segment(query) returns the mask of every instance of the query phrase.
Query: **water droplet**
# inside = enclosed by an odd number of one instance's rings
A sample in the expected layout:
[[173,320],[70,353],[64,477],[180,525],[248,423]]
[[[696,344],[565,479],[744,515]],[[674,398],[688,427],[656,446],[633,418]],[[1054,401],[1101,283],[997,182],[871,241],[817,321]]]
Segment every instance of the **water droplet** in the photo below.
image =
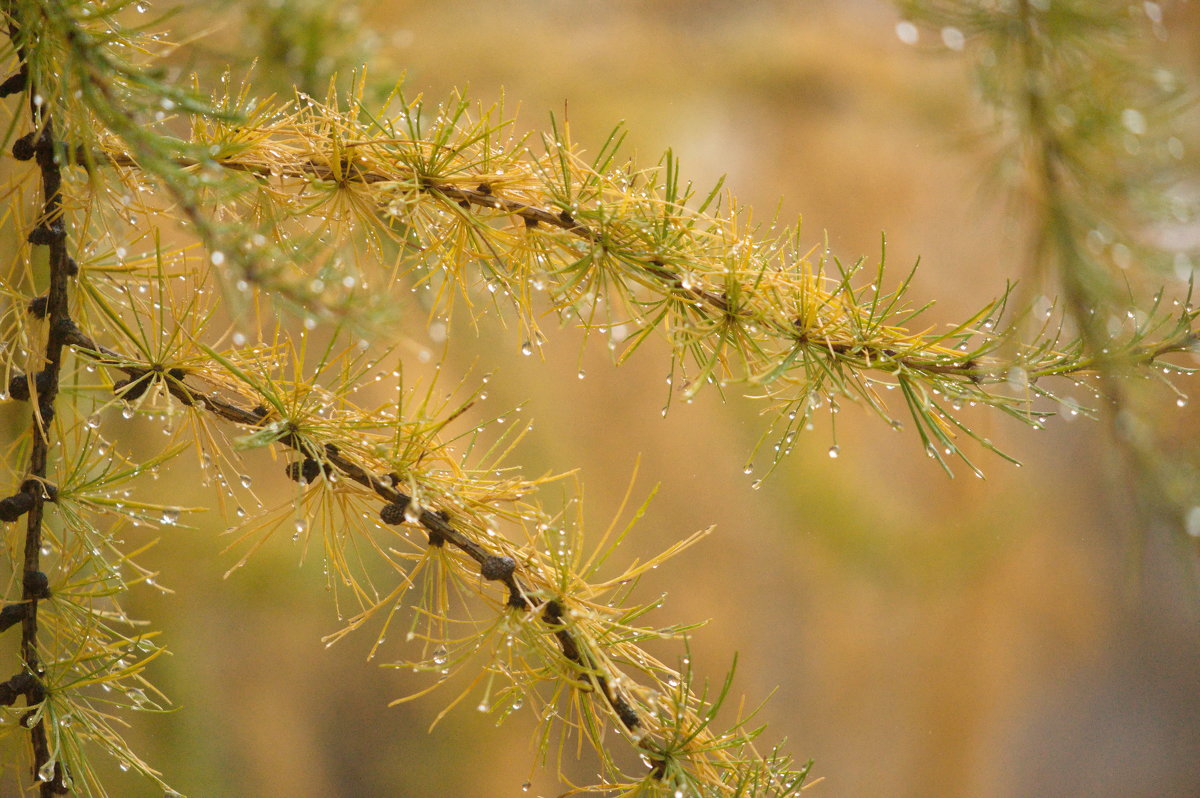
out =
[[307,531],[308,527],[308,522],[304,519],[298,519],[293,523],[294,533],[294,540]]
[[585,371],[581,369],[580,369],[577,374],[578,379],[583,380],[586,376]]
[[132,419],[135,413],[132,407],[126,405],[122,410],[121,414],[123,418],[127,420]]
[[528,792],[531,786],[531,782],[524,782],[521,786],[521,790],[524,792]]
[[139,13],[146,13],[149,7],[149,3],[144,1],[135,4],[135,10]]
[[1121,112],[1121,121],[1123,126],[1131,133],[1135,135],[1144,135],[1147,131],[1147,124],[1145,116],[1139,111],[1128,107]]
[[745,466],[743,470],[743,474],[748,475],[752,474],[752,466],[748,465],[746,466]]
[[944,44],[947,48],[956,51],[960,51],[964,49],[965,43],[965,36],[961,30],[951,26],[947,26],[941,30],[941,37]]
[[533,347],[530,341],[525,341],[522,345],[521,350],[522,354],[526,356],[532,355],[533,351]]
[[1167,150],[1172,157],[1177,160],[1182,160],[1185,154],[1184,144],[1179,138],[1172,136],[1167,140]]
[[252,478],[248,475],[242,473],[239,477],[239,481],[242,487],[248,489],[250,488],[252,483]]
[[919,39],[919,31],[916,25],[908,21],[901,21],[896,24],[895,29],[896,34],[902,43],[909,45],[913,45],[917,43]]
[[840,451],[838,445],[834,445],[829,448],[828,453],[829,457],[835,459],[839,456]]
[[1176,405],[1181,408],[1186,407],[1188,403],[1188,397],[1184,395],[1180,395],[1176,400]]
[[101,422],[99,414],[97,413],[89,416],[86,420],[85,424],[90,429],[95,429],[99,428]]
[[434,663],[440,665],[445,664],[448,658],[448,652],[445,646],[439,646],[433,653],[432,659]]
[[178,523],[181,513],[180,509],[174,508],[167,508],[162,511],[160,520],[163,524],[172,525]]

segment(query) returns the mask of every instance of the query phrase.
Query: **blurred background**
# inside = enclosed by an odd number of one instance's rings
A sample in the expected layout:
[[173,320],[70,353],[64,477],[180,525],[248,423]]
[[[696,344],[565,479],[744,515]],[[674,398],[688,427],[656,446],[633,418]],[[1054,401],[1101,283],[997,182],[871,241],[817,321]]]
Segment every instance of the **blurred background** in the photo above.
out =
[[[1023,467],[978,452],[983,481],[963,469],[952,479],[924,454],[918,439],[851,405],[837,415],[838,459],[827,456],[834,437],[826,414],[782,467],[756,491],[742,469],[765,425],[755,401],[707,392],[664,416],[668,349],[655,341],[618,369],[604,344],[552,324],[543,359],[522,357],[520,332],[492,316],[473,326],[461,316],[451,334],[446,368],[473,381],[490,372],[488,414],[519,406],[534,426],[512,459],[530,476],[579,467],[593,530],[607,525],[640,457],[639,496],[662,486],[624,555],[646,557],[695,530],[716,525],[712,535],[644,580],[643,595],[668,594],[658,623],[711,619],[691,641],[697,672],[718,680],[738,652],[736,691],[753,704],[767,697],[765,746],[783,738],[797,760],[815,759],[813,796],[1068,796],[1172,798],[1200,795],[1200,597],[1191,550],[1137,520],[1104,423],[1062,417],[1038,433],[991,412],[972,419]],[[516,0],[506,3],[366,1],[353,10],[307,2],[228,6],[224,17],[185,7],[183,25],[216,30],[192,49],[238,70],[262,52],[256,75],[263,86],[299,84],[321,97],[328,72],[365,59],[372,83],[404,82],[436,103],[456,87],[485,102],[505,97],[522,130],[542,130],[550,112],[569,117],[574,136],[593,152],[621,119],[643,164],[673,147],[687,176],[706,188],[724,173],[729,189],[762,220],[802,218],[806,238],[849,260],[877,256],[884,231],[895,282],[921,257],[911,297],[938,300],[932,319],[955,322],[1002,292],[1008,279],[1030,279],[1029,242],[995,181],[967,56],[897,39],[894,7],[865,0],[789,2]],[[366,663],[367,633],[326,650],[319,638],[339,628],[317,560],[301,564],[285,542],[267,546],[246,568],[222,579],[238,554],[221,554],[220,519],[171,536],[143,559],[175,593],[135,590],[131,614],[153,620],[173,653],[151,669],[178,711],[138,722],[130,741],[190,796],[553,796],[562,791],[554,766],[536,767],[530,718],[515,717],[501,726],[463,707],[427,731],[452,692],[389,709],[388,701],[424,686],[421,678]],[[1200,19],[1194,4],[1168,18],[1167,58],[1195,77]],[[1200,432],[1200,401],[1181,409],[1165,395],[1160,410],[1183,440]],[[328,38],[271,52],[305,13],[323,21]],[[205,501],[190,474],[170,474],[181,503]],[[146,784],[113,775],[116,795],[152,795]],[[406,331],[415,347],[432,346],[421,317]],[[566,764],[566,771],[589,780],[593,766]]]

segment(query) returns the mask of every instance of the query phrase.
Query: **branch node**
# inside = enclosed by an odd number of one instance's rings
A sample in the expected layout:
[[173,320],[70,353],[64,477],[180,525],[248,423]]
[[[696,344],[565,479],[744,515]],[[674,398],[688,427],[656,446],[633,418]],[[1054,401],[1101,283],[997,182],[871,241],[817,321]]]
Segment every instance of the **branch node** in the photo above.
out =
[[74,321],[68,316],[63,316],[56,321],[52,328],[52,332],[56,334],[63,340],[70,340],[78,336],[79,330]]
[[61,221],[55,220],[35,227],[28,235],[27,239],[31,244],[38,245],[49,245],[57,241],[64,239],[66,235],[65,227]]
[[[315,481],[322,471],[321,464],[311,457],[301,461],[289,463],[284,471],[290,479],[301,484],[309,484]],[[327,466],[325,470],[328,475],[329,471]]]
[[30,598],[42,600],[51,598],[51,592],[49,586],[49,581],[47,575],[41,571],[28,571],[24,574],[23,581],[23,586],[27,592]]
[[491,581],[507,581],[514,573],[516,566],[515,561],[512,557],[492,555],[483,560],[481,564],[480,572],[484,579]]
[[28,379],[26,375],[22,374],[18,374],[11,377],[7,387],[9,396],[14,400],[23,401],[27,401],[30,397]]
[[564,609],[562,604],[557,598],[546,602],[542,617],[542,621],[548,625],[554,627],[559,627],[563,626],[563,615]]
[[36,155],[35,133],[30,133],[17,139],[12,146],[12,153],[14,158],[19,161],[29,161]]
[[401,499],[391,503],[385,504],[380,511],[380,517],[383,523],[390,525],[399,525],[405,522],[405,513],[410,500],[406,496]]
[[[21,401],[28,401],[31,395],[28,376],[24,374],[16,374],[9,380],[8,391],[11,398]],[[51,374],[44,370],[35,375],[35,385],[39,395],[45,394],[49,388],[51,380]]]
[[36,318],[43,319],[46,317],[48,310],[48,294],[43,294],[31,299],[28,304],[27,309],[30,314]]

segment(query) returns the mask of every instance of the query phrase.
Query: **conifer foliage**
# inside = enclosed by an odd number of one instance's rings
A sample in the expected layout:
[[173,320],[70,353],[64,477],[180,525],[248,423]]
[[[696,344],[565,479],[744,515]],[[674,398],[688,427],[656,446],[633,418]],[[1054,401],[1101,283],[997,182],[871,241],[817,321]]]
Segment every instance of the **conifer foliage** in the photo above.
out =
[[[255,97],[247,75],[179,77],[161,64],[171,51],[169,20],[147,22],[143,3],[70,0],[4,0],[6,150],[4,222],[20,240],[0,281],[5,399],[26,409],[27,422],[6,449],[8,495],[0,504],[11,571],[0,619],[5,645],[19,648],[21,670],[0,685],[6,733],[28,735],[30,780],[43,794],[108,795],[92,759],[107,754],[175,796],[169,779],[124,743],[121,727],[170,704],[150,680],[164,643],[121,608],[126,592],[155,582],[122,540],[131,525],[175,527],[199,509],[154,502],[145,488],[162,467],[190,455],[235,532],[238,564],[280,537],[291,537],[322,556],[344,628],[325,642],[363,630],[380,650],[390,629],[403,628],[406,665],[429,673],[431,688],[464,671],[470,687],[454,698],[502,717],[526,707],[541,719],[540,751],[552,760],[584,743],[599,757],[601,782],[564,788],[625,795],[794,795],[809,771],[765,738],[752,713],[725,707],[732,682],[696,683],[686,649],[687,627],[653,625],[654,604],[633,600],[633,588],[651,567],[704,536],[679,541],[653,561],[620,566],[619,545],[642,510],[630,504],[602,534],[584,533],[576,519],[539,503],[538,483],[507,468],[506,457],[523,427],[484,424],[457,434],[477,394],[454,400],[404,382],[403,353],[383,346],[417,306],[394,298],[417,293],[424,325],[445,325],[451,314],[506,313],[530,353],[565,322],[611,340],[621,362],[652,334],[670,342],[675,395],[684,401],[700,390],[748,390],[773,406],[759,461],[766,476],[820,409],[854,401],[901,427],[947,469],[994,447],[959,415],[963,405],[984,405],[1038,427],[1055,408],[1057,386],[1086,383],[1119,362],[1122,378],[1184,369],[1163,360],[1195,346],[1194,309],[1160,301],[1114,331],[1069,324],[1011,311],[1006,296],[947,329],[926,325],[905,281],[886,288],[883,258],[846,263],[804,241],[799,230],[759,224],[719,186],[701,191],[686,181],[672,153],[646,167],[624,155],[620,128],[594,153],[575,146],[568,121],[552,118],[540,135],[520,135],[501,108],[480,107],[461,95],[433,105],[399,87],[377,101],[362,77],[323,96]],[[257,505],[241,459],[252,449],[274,451],[293,486],[293,501],[277,507]],[[156,419],[165,432],[151,453],[145,441],[107,441],[99,427],[112,414]],[[388,401],[359,400],[383,375],[397,387]],[[658,660],[662,640],[677,641],[675,660]],[[1078,287],[1069,293],[1072,308],[1086,306]],[[1064,156],[1046,140],[1044,157]]]

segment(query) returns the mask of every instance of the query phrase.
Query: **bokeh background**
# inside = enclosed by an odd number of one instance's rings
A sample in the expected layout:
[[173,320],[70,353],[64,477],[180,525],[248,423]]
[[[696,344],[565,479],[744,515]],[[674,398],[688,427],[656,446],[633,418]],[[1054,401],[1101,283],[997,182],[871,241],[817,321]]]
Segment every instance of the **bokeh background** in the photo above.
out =
[[[1067,796],[1177,798],[1200,795],[1200,601],[1192,550],[1139,522],[1103,423],[1062,417],[1038,433],[992,413],[973,420],[1023,467],[979,453],[986,480],[962,470],[951,480],[925,455],[917,439],[850,405],[837,415],[838,459],[828,457],[833,434],[826,415],[782,467],[756,491],[742,469],[765,424],[754,400],[708,392],[662,417],[669,360],[659,341],[617,368],[604,344],[551,324],[543,358],[521,356],[521,334],[496,317],[459,318],[449,336],[446,384],[490,373],[488,413],[519,406],[534,425],[513,458],[530,475],[579,467],[593,529],[606,525],[640,458],[639,494],[662,485],[625,555],[645,557],[698,529],[716,525],[711,537],[651,574],[642,592],[668,594],[659,622],[711,619],[691,640],[697,671],[718,680],[738,652],[736,690],[754,703],[774,693],[762,712],[768,743],[785,737],[795,758],[815,760],[813,796]],[[966,56],[897,40],[895,8],[866,0],[788,2],[527,0],[498,3],[394,0],[341,8],[310,3],[186,7],[179,26],[213,33],[191,46],[199,65],[229,60],[236,71],[261,53],[256,80],[323,91],[325,72],[367,59],[373,83],[398,81],[436,101],[457,87],[486,102],[504,95],[520,129],[540,130],[551,112],[569,117],[575,137],[594,151],[618,120],[627,123],[632,148],[647,164],[672,147],[690,178],[705,187],[724,174],[732,193],[767,217],[802,218],[806,237],[844,258],[876,257],[885,231],[894,282],[920,257],[912,297],[938,300],[932,318],[952,322],[1001,293],[1007,279],[1032,280],[1029,240],[993,175],[993,152],[974,135],[984,126]],[[134,746],[191,796],[555,796],[562,790],[554,769],[536,766],[530,719],[517,716],[501,726],[465,707],[428,729],[451,693],[388,709],[387,702],[424,685],[418,677],[365,663],[368,634],[327,649],[318,640],[338,627],[319,562],[281,541],[229,577],[220,519],[200,520],[192,530],[177,529],[144,559],[175,592],[135,591],[130,610],[160,627],[173,654],[152,671],[179,710],[142,721],[130,732]],[[1197,8],[1174,11],[1164,57],[1195,75]],[[1161,411],[1181,439],[1197,435],[1200,411],[1163,398]],[[305,15],[326,20],[327,38],[271,51]],[[203,503],[194,475],[179,466],[162,484],[184,503]],[[433,346],[420,318],[405,329],[409,351]],[[113,775],[117,795],[152,795],[144,783]],[[567,764],[567,770],[586,780],[591,766]]]

